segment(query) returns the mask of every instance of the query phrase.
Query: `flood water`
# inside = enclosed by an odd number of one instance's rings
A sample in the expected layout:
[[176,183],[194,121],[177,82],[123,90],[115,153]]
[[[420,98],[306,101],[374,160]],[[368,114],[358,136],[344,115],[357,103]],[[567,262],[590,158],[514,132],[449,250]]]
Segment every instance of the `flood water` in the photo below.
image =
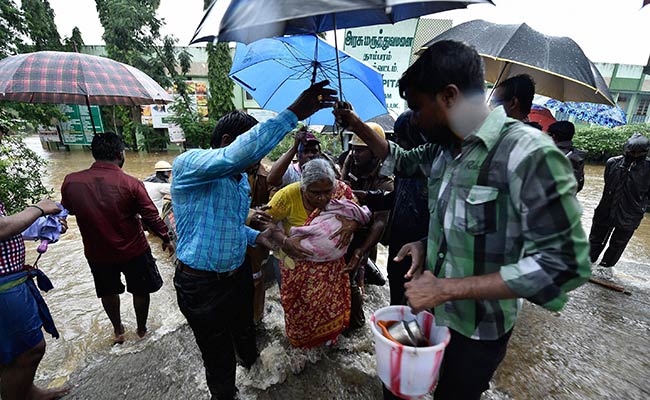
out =
[[[589,283],[570,293],[571,300],[563,312],[553,313],[526,302],[512,337],[506,358],[498,370],[485,399],[648,399],[650,395],[650,224],[644,219],[614,271],[614,281],[631,292],[629,296]],[[148,337],[136,341],[135,320],[130,295],[122,295],[122,315],[127,331],[127,344],[112,347],[112,328],[95,294],[92,278],[86,262],[75,218],[70,217],[68,232],[42,256],[39,265],[53,281],[55,289],[45,296],[62,337],[58,340],[47,338],[48,349],[37,373],[40,384],[55,386],[68,382],[77,385],[68,397],[77,399],[148,399],[209,398],[200,359],[190,332],[177,306],[172,282],[173,266],[161,250],[159,241],[151,240],[152,248],[165,283],[162,289],[152,296]],[[283,317],[276,286],[267,291],[267,313],[260,335],[261,360],[248,372],[239,367],[237,382],[243,399],[350,399],[381,398],[381,388],[376,377],[373,344],[369,328],[343,339],[333,348],[304,351],[290,349],[283,333]],[[27,144],[49,161],[45,184],[58,191],[65,175],[89,167],[93,161],[90,152],[44,152],[37,137],[29,137]],[[584,208],[583,225],[588,233],[592,214],[602,191],[602,166],[588,166],[585,187],[578,197]],[[154,163],[159,160],[172,161],[175,154],[127,154],[124,171],[140,179],[152,173]],[[388,304],[388,286],[367,288],[366,315]],[[35,244],[28,244],[28,263],[36,258]],[[385,267],[385,253],[379,264]]]

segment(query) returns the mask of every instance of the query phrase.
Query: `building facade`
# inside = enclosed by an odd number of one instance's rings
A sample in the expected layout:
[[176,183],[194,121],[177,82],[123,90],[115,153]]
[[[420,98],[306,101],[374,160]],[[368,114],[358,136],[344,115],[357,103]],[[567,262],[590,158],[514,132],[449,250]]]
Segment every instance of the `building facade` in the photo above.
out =
[[628,124],[650,123],[650,75],[644,73],[644,68],[647,73],[649,67],[640,65],[621,64],[605,63],[595,63],[609,87],[613,98],[620,107],[626,113]]

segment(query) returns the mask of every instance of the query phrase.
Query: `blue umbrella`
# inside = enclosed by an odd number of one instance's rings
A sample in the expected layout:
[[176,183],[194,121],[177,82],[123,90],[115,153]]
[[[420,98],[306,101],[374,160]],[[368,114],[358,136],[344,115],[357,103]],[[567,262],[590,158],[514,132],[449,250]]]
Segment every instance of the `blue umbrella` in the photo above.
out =
[[627,124],[626,116],[623,110],[618,106],[607,106],[609,105],[584,102],[563,102],[553,99],[548,99],[544,105],[547,108],[573,115],[578,119],[588,122],[604,126],[613,127]]
[[[366,120],[379,115],[387,113],[381,73],[344,52],[339,50],[338,54],[341,76],[341,84],[345,91],[341,92],[337,79],[337,60],[335,48],[314,35],[293,36],[259,40],[248,45],[238,44],[229,76],[246,90],[258,103],[262,108],[278,112],[287,108],[298,94],[315,82],[330,80],[330,86],[338,91],[344,100],[351,103],[362,120]],[[325,109],[315,113],[308,122],[315,125],[332,125],[335,121],[330,109]]]

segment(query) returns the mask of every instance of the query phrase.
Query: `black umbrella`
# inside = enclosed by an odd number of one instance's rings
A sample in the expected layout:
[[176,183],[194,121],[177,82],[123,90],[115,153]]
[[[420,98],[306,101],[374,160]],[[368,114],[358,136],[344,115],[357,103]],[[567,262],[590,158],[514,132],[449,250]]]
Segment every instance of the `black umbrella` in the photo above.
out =
[[534,30],[525,24],[503,25],[480,20],[474,20],[456,26],[442,33],[423,46],[419,53],[436,42],[444,40],[462,41],[473,46],[484,59],[486,80],[496,85],[509,77],[524,73],[529,74],[536,81],[536,93],[563,101],[602,103],[615,105],[607,85],[598,70],[574,41],[567,37],[548,36]]

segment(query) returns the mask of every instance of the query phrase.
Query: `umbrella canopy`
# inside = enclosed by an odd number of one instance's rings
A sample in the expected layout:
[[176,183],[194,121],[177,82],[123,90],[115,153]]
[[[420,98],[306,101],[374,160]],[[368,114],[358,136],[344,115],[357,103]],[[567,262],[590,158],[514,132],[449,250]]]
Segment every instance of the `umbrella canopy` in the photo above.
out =
[[[248,45],[238,44],[230,73],[231,78],[249,92],[262,108],[278,112],[287,108],[296,96],[315,82],[330,80],[330,86],[341,93],[337,80],[337,50],[315,35],[299,35],[295,36],[259,40]],[[344,100],[356,104],[364,104],[356,110],[363,121],[387,112],[381,73],[344,52],[339,50],[338,55],[342,85],[345,89]],[[317,112],[309,119],[309,124],[318,125],[329,125],[334,123],[334,118],[329,108]]]
[[91,104],[102,105],[138,105],[173,101],[172,97],[156,82],[140,70],[107,58],[78,53],[44,51],[16,55],[0,60],[0,100],[6,100],[30,103]]
[[49,215],[38,218],[26,229],[22,233],[23,238],[27,240],[47,240],[51,243],[57,242],[60,236],[62,230],[62,226],[60,222],[60,218],[67,218],[69,211],[59,204],[59,206],[63,210],[55,215]]
[[627,124],[627,119],[624,111],[618,106],[614,107],[602,104],[567,102],[560,102],[554,99],[549,99],[544,106],[557,111],[566,113],[570,115],[574,115],[576,118],[587,122],[604,126],[613,127],[619,126]]
[[554,123],[557,122],[555,118],[548,108],[542,107],[544,106],[533,105],[530,112],[528,116],[529,121],[539,123],[542,127],[542,131],[547,131],[549,126]]
[[470,4],[483,3],[494,4],[489,0],[453,0],[439,1],[391,0],[286,0],[278,1],[266,0],[215,0],[207,9],[201,22],[197,28],[190,44],[204,41],[211,42],[216,40],[221,42],[234,41],[242,43],[249,43],[262,38],[296,34],[307,34],[339,29],[380,24],[390,24],[400,21],[448,10],[466,7]]
[[586,56],[579,46],[571,38],[548,36],[534,30],[525,24],[503,25],[480,20],[474,20],[456,26],[442,33],[422,47],[426,48],[439,41],[446,40],[462,41],[475,47],[484,60],[486,80],[495,84],[515,75],[526,73],[533,77],[536,83],[536,92],[555,99],[566,101],[600,103],[615,105],[606,83],[595,66]]

